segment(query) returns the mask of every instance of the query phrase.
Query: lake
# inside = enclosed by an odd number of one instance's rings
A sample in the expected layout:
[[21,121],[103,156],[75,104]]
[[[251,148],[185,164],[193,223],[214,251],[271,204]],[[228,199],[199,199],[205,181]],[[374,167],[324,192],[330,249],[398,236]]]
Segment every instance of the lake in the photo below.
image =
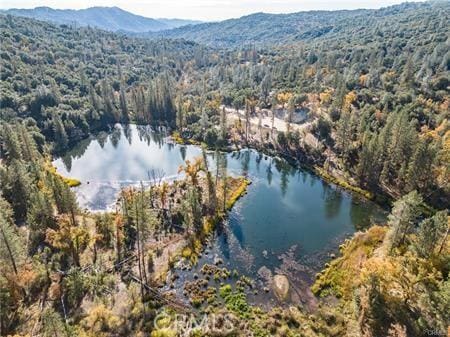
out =
[[[338,245],[357,230],[385,220],[386,213],[375,204],[326,182],[309,172],[292,166],[282,159],[270,157],[249,149],[220,155],[226,161],[229,174],[247,176],[252,182],[246,195],[238,201],[226,220],[209,244],[210,255],[202,257],[201,262],[206,262],[214,256],[219,256],[230,269],[236,269],[242,273],[255,277],[261,274],[261,268],[265,267],[274,273],[278,272],[287,273],[295,269],[291,278],[300,273],[299,282],[310,284],[313,273],[321,269],[331,252],[335,252]],[[53,162],[61,175],[79,179],[83,184],[75,189],[80,205],[91,210],[104,210],[113,208],[117,193],[122,187],[140,183],[149,184],[150,178],[149,172],[153,169],[164,173],[165,179],[173,180],[179,177],[178,168],[186,161],[202,154],[199,146],[174,144],[168,141],[165,133],[146,126],[129,125],[124,127],[116,126],[113,131],[81,142],[62,157]],[[212,169],[217,159],[216,153],[210,152],[208,156]]]

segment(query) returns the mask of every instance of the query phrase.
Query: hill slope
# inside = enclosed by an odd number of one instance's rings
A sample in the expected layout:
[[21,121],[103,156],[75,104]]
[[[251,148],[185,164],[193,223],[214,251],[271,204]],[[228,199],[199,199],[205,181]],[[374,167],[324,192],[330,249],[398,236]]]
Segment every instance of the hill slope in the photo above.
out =
[[182,38],[210,45],[223,47],[247,44],[280,44],[316,38],[347,31],[356,27],[363,30],[374,25],[393,25],[409,15],[415,15],[418,11],[434,11],[441,7],[449,10],[448,3],[406,3],[376,10],[368,9],[329,11],[312,11],[287,14],[276,14],[256,13],[236,19],[232,19],[214,23],[205,23],[193,26],[187,26],[145,35],[172,38]]
[[195,21],[178,19],[154,19],[136,15],[116,7],[94,7],[78,10],[64,10],[54,9],[47,7],[37,7],[33,9],[8,9],[2,13],[31,18],[62,24],[71,24],[76,23],[82,26],[92,26],[111,31],[123,31],[136,33],[141,32],[157,31],[179,27],[185,25],[199,23]]

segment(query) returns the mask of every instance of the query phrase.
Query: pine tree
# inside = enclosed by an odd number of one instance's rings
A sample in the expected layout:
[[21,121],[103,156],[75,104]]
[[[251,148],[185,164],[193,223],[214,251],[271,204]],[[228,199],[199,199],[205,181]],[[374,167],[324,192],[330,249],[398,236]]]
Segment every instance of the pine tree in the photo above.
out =
[[25,259],[25,252],[24,250],[25,244],[23,239],[20,235],[13,221],[13,211],[10,204],[0,195],[0,259],[2,267],[3,268],[11,270],[17,277],[20,263]]
[[336,145],[345,160],[346,158],[347,160],[351,145],[351,115],[349,112],[348,112],[343,112],[337,124],[336,133]]
[[447,211],[441,211],[436,213],[433,217],[425,219],[420,223],[419,228],[417,234],[417,240],[415,244],[416,249],[421,256],[427,258],[435,254],[437,249],[440,249],[440,247],[445,247],[446,242],[448,234],[449,226],[449,222],[448,218]]
[[428,188],[432,186],[433,179],[433,175],[429,173],[433,171],[433,167],[436,157],[436,152],[434,147],[425,139],[419,139],[415,150],[410,160],[408,165],[406,182],[409,189],[412,190],[416,189],[424,192],[424,193],[428,192]]
[[34,162],[41,157],[37,149],[36,143],[24,125],[21,123],[17,125],[17,129],[18,139],[20,140],[22,157],[23,160],[30,163]]
[[10,162],[14,160],[22,159],[22,151],[19,141],[18,135],[10,124],[4,123],[0,131],[0,138],[2,142],[1,147],[2,147],[2,151],[5,155],[5,158]]
[[404,243],[406,236],[414,225],[420,212],[419,207],[423,201],[422,197],[415,191],[413,191],[396,201],[388,218],[389,231],[386,235],[384,242],[384,246],[388,254],[392,254],[393,249]]
[[69,141],[64,125],[60,117],[57,113],[53,113],[53,126],[54,136],[56,148],[57,151],[62,151],[66,150],[68,145]]
[[220,121],[220,140],[222,144],[224,144],[227,138],[227,115],[226,110],[224,105],[221,112]]
[[214,214],[216,212],[217,208],[217,198],[214,181],[213,180],[211,172],[209,170],[208,165],[208,161],[205,149],[203,147],[202,151],[203,161],[203,165],[206,175],[207,184],[208,188],[208,206],[209,212],[210,214]]
[[185,116],[184,105],[180,94],[177,98],[176,120],[176,125],[177,129],[181,131],[183,129],[184,125]]
[[8,200],[13,208],[14,212],[14,217],[17,222],[23,222],[26,218],[28,210],[30,195],[34,188],[30,175],[27,171],[25,164],[21,161],[15,159],[11,164],[4,169],[0,169],[0,185],[4,198]]
[[119,106],[120,104],[121,114],[121,121],[125,122],[125,123],[129,122],[129,117],[127,101],[125,92],[124,85],[122,82],[120,85]]
[[56,228],[56,220],[54,216],[54,209],[49,197],[41,190],[37,189],[32,194],[30,198],[30,206],[27,213],[27,223],[30,229],[30,243],[29,250],[31,253],[35,253],[44,240],[46,231],[49,228]]
[[287,134],[291,133],[290,132],[293,115],[295,111],[295,104],[294,97],[291,97],[288,102],[287,111],[287,115],[286,124]]

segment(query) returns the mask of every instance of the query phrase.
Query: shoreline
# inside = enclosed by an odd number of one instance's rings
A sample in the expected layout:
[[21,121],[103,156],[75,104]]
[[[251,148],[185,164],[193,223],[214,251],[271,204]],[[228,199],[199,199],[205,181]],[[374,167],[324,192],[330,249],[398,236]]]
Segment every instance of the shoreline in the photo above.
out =
[[233,144],[226,147],[214,148],[210,147],[205,143],[203,143],[189,139],[182,138],[176,130],[169,136],[174,143],[181,145],[186,145],[205,146],[210,151],[218,151],[226,153],[230,153],[246,149],[256,150],[268,156],[275,158],[281,158],[287,161],[288,163],[296,168],[305,170],[319,177],[328,183],[332,184],[346,191],[357,195],[375,203],[382,208],[386,210],[390,207],[391,202],[395,199],[391,195],[376,193],[351,184],[346,180],[331,174],[312,160],[308,160],[309,156],[305,155],[306,162],[300,162],[300,160],[292,155],[275,150],[268,149],[266,146],[258,146],[258,144],[249,144],[249,146],[245,146],[241,143],[235,143],[236,148],[233,148]]

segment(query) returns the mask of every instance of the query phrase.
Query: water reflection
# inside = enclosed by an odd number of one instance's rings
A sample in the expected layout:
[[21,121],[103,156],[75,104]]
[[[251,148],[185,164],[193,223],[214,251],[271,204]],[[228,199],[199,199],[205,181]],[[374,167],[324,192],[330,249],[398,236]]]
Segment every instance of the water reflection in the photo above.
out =
[[342,196],[343,196],[342,192],[331,186],[322,181],[323,194],[324,202],[324,208],[325,214],[328,219],[331,219],[335,217],[340,213],[340,209],[342,204]]
[[[342,238],[367,225],[374,221],[384,221],[384,213],[373,204],[352,195],[324,182],[319,178],[303,170],[297,169],[280,159],[268,157],[252,150],[244,150],[230,153],[208,152],[209,168],[215,172],[215,176],[222,176],[227,172],[231,174],[248,176],[252,182],[245,197],[240,200],[229,216],[227,221],[218,233],[217,244],[224,259],[230,264],[238,269],[244,266],[241,262],[245,260],[245,271],[256,272],[263,265],[275,268],[279,265],[278,255],[285,253],[292,246],[296,245],[295,258],[304,259],[337,245]],[[129,125],[122,128],[118,126],[109,133],[101,133],[95,137],[81,142],[67,154],[53,163],[62,175],[77,177],[83,183],[76,191],[81,205],[96,210],[103,210],[114,203],[117,192],[124,186],[141,183],[145,185],[151,183],[148,171],[164,172],[164,179],[174,179],[178,177],[178,168],[187,160],[201,155],[201,148],[189,145],[183,146],[167,142],[165,130],[154,131],[148,126]]]
[[122,133],[122,129],[119,127],[114,127],[112,131],[109,136],[111,143],[115,149],[118,145],[121,138]]
[[272,160],[271,159],[269,165],[268,165],[266,170],[267,174],[267,176],[266,176],[268,184],[271,185],[272,181],[273,174],[272,169]]

